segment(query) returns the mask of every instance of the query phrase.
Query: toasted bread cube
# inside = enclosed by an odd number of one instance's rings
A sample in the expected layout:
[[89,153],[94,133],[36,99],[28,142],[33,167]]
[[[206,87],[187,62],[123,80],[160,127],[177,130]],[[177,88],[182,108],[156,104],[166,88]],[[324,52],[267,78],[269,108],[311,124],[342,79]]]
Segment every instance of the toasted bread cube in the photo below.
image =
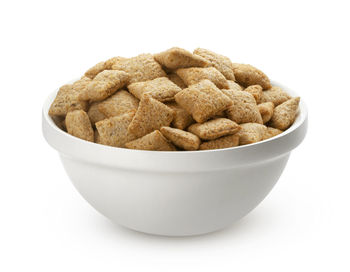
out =
[[236,63],[232,65],[232,66],[236,81],[237,82],[241,85],[245,87],[247,87],[251,85],[259,85],[265,90],[271,88],[271,84],[269,79],[263,72],[256,68],[248,64],[238,64]]
[[101,113],[108,117],[111,117],[123,114],[132,110],[137,110],[139,102],[139,100],[133,96],[133,95],[128,92],[124,90],[120,90],[105,100],[99,103],[98,108]]
[[189,132],[174,128],[168,127],[162,127],[160,130],[163,135],[176,146],[185,150],[196,150],[198,149],[201,142],[199,138],[195,135]]
[[127,143],[126,142],[125,146],[130,149],[148,150],[159,151],[176,151],[176,148],[163,136],[159,130],[156,130],[144,136],[143,137]]
[[265,140],[273,137],[278,135],[284,131],[275,128],[269,127],[267,127],[266,133],[264,135],[263,140]]
[[237,83],[231,80],[227,80],[228,84],[228,89],[234,90],[243,91],[244,88]]
[[191,113],[192,117],[198,122],[204,122],[215,115],[231,106],[233,102],[222,91],[215,86],[215,84],[208,80],[203,80],[198,83],[193,85],[192,85],[175,95],[176,102],[188,112]]
[[64,117],[69,111],[78,110],[86,110],[88,105],[87,102],[79,100],[79,96],[81,92],[73,88],[74,87],[70,84],[61,87],[58,92],[55,99],[52,103],[49,110],[49,115],[52,116],[60,116]]
[[232,100],[233,104],[226,110],[227,117],[233,121],[239,124],[244,123],[248,123],[250,122],[263,124],[261,116],[255,100],[253,96],[249,93],[244,91],[222,90],[222,92],[228,96]]
[[263,140],[267,130],[267,127],[264,125],[256,123],[244,123],[246,124],[241,124],[241,130],[235,135],[239,136],[239,143],[240,145],[244,145],[254,143]]
[[144,94],[150,95],[152,98],[156,99],[161,102],[172,101],[177,93],[182,90],[182,89],[166,77],[160,77],[155,79],[147,81],[141,82],[137,82],[129,85],[128,88],[131,93],[140,100]]
[[275,86],[273,86],[273,87],[265,91],[263,91],[260,101],[260,103],[270,102],[274,103],[275,107],[292,98],[291,96],[284,91],[279,87]]
[[173,119],[174,115],[174,111],[170,108],[164,104],[148,96],[144,96],[141,100],[137,111],[128,129],[130,133],[134,134],[138,137],[141,137],[155,130],[159,129],[163,126],[169,126]]
[[235,135],[229,135],[217,139],[205,142],[204,142],[200,145],[199,150],[203,150],[218,149],[234,147],[239,145],[239,136]]
[[261,86],[259,85],[252,85],[248,87],[243,90],[253,95],[254,99],[255,99],[257,104],[259,104],[263,93],[263,90]]
[[175,102],[165,104],[168,106],[172,109],[174,110],[174,118],[171,124],[172,124],[173,127],[184,130],[186,128],[193,123],[194,123],[194,121],[192,117],[188,112]]
[[230,135],[237,133],[240,129],[240,126],[233,121],[229,119],[225,118],[216,118],[218,119],[213,119],[201,124],[202,123],[198,123],[191,125],[188,129],[188,131],[200,137],[201,139],[206,140],[211,140],[216,139],[223,136]]
[[206,49],[200,48],[196,48],[193,53],[202,57],[208,61],[218,70],[229,80],[235,80],[235,77],[232,69],[232,65],[231,61],[228,57],[218,54]]
[[102,113],[99,109],[99,104],[102,102],[92,102],[87,113],[89,117],[92,124],[93,125],[95,125],[96,122],[103,120],[107,118],[107,116]]
[[281,130],[285,130],[291,126],[294,122],[298,111],[298,106],[300,101],[300,97],[296,97],[291,99],[290,99],[276,107],[270,121],[270,126]]
[[99,134],[99,143],[106,145],[117,147],[125,147],[125,143],[133,140],[137,138],[136,136],[128,132],[128,128],[135,114],[135,111],[130,111],[130,112],[120,115],[108,118],[103,120],[96,123],[96,128]]
[[170,73],[169,75],[168,73],[168,78],[174,83],[182,89],[186,88],[187,86],[179,76],[175,73]]
[[273,114],[274,110],[274,104],[271,102],[266,102],[258,105],[258,108],[262,118],[264,124],[268,122],[271,118]]
[[210,63],[205,59],[199,56],[195,55],[188,51],[181,48],[175,47],[174,47],[162,52],[154,55],[155,60],[163,66],[164,66],[170,69],[174,69],[192,67],[205,67],[210,65]]
[[90,120],[86,112],[82,110],[75,110],[67,113],[65,120],[65,123],[67,128],[67,132],[72,135],[81,139],[88,141],[94,142],[94,133],[91,125]]
[[201,81],[202,80],[207,79],[214,83],[217,87],[221,89],[224,88],[229,88],[229,85],[226,79],[217,69],[213,67],[201,68],[195,67],[191,67],[193,68],[187,68],[177,69],[176,73],[184,82],[187,86],[189,86],[195,84]]
[[155,61],[154,57],[150,54],[141,54],[137,56],[130,58],[120,60],[113,65],[111,69],[124,71],[129,74],[130,78],[129,80],[129,84],[142,81],[151,80],[160,77],[166,76],[166,73],[162,69],[159,63]]

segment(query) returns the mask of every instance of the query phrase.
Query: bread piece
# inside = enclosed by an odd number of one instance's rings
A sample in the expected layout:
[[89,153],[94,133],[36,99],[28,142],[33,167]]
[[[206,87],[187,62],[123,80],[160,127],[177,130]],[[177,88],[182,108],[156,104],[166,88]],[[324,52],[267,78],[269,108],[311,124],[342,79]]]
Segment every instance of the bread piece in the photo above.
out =
[[269,79],[263,72],[256,68],[248,64],[238,64],[236,63],[232,65],[232,66],[236,81],[236,82],[245,87],[247,87],[251,85],[259,85],[265,90],[271,88],[271,84]]
[[195,135],[189,132],[174,128],[168,127],[162,127],[160,130],[163,135],[170,141],[175,145],[180,148],[186,150],[196,150],[198,149],[201,142],[199,138]]
[[94,133],[91,125],[90,120],[86,112],[82,110],[75,110],[67,113],[65,120],[66,127],[68,133],[74,136],[84,140],[94,142]]
[[294,122],[298,111],[298,106],[300,101],[300,97],[297,97],[290,99],[276,107],[271,118],[270,125],[270,126],[281,130],[285,130],[291,126]]
[[133,96],[133,95],[128,92],[124,90],[120,90],[105,100],[99,103],[98,110],[102,113],[107,117],[111,117],[123,114],[132,110],[137,110],[139,102],[139,100]]
[[239,145],[239,136],[235,135],[229,135],[217,139],[205,142],[204,142],[200,145],[199,150],[203,150],[218,149],[234,147]]
[[235,135],[239,136],[239,143],[240,145],[244,145],[254,143],[263,140],[267,130],[267,127],[264,125],[256,123],[244,123],[246,124],[241,124],[241,130]]
[[130,149],[148,150],[159,151],[176,151],[176,148],[163,136],[159,130],[156,130],[144,136],[143,137],[127,143],[126,142],[125,146]]
[[274,103],[275,107],[292,98],[291,97],[291,96],[284,91],[279,87],[275,86],[273,86],[273,87],[265,91],[263,91],[260,101],[260,103],[270,102]]
[[271,102],[266,102],[258,105],[258,108],[262,118],[264,124],[268,122],[271,118],[273,114],[274,110],[274,104]]

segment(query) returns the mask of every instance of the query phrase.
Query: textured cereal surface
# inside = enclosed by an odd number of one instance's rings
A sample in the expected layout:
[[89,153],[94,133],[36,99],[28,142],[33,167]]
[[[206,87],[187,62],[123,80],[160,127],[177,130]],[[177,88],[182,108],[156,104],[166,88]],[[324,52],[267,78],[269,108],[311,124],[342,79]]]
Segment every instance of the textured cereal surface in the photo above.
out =
[[201,142],[198,136],[195,135],[189,132],[174,128],[168,127],[162,127],[160,130],[163,135],[176,146],[182,149],[191,151],[192,150],[196,150],[198,149]]
[[248,122],[258,123],[262,124],[262,118],[255,100],[253,96],[249,92],[242,91],[222,90],[222,92],[228,96],[232,100],[233,104],[226,111],[227,117],[233,121],[239,124],[244,123],[250,123]]
[[186,68],[178,69],[176,72],[178,76],[182,79],[187,86],[198,83],[202,80],[207,79],[214,83],[219,89],[225,88],[225,89],[229,88],[229,85],[226,79],[217,69],[213,67],[201,68],[195,67],[191,67],[193,68]]
[[244,123],[246,124],[241,124],[241,130],[235,135],[239,136],[239,143],[240,145],[244,145],[254,143],[263,140],[267,130],[267,127],[264,125],[256,123]]
[[186,88],[187,86],[179,76],[175,73],[170,73],[169,75],[168,73],[168,78],[174,83],[182,89]]
[[58,116],[53,116],[51,117],[56,126],[62,130],[66,131],[65,118],[66,117]]
[[271,118],[273,114],[274,110],[274,104],[271,102],[266,102],[258,105],[258,108],[262,118],[264,124],[268,122]]
[[66,127],[68,133],[74,136],[84,140],[94,142],[94,133],[91,125],[90,120],[86,112],[82,110],[74,110],[76,111],[71,111],[67,113],[65,120]]
[[130,133],[134,134],[138,137],[141,137],[155,130],[159,129],[163,126],[169,126],[173,119],[174,115],[174,111],[170,108],[164,104],[148,96],[144,96],[141,100],[137,111],[128,129]]
[[285,130],[291,126],[294,122],[298,111],[298,106],[300,101],[300,97],[297,97],[290,99],[276,107],[273,114],[270,122],[270,126],[281,130]]
[[232,65],[231,61],[228,57],[218,54],[206,49],[200,48],[196,48],[193,53],[202,57],[207,60],[229,80],[235,80],[235,77],[232,69]]
[[265,140],[273,137],[278,135],[284,131],[275,128],[269,127],[267,127],[266,133],[264,135],[263,140]]
[[232,65],[232,66],[236,81],[236,82],[245,87],[247,87],[251,85],[260,85],[263,89],[267,89],[271,88],[271,84],[269,79],[263,72],[256,68],[248,64],[238,64],[236,63]]
[[112,66],[112,69],[116,70],[120,70],[125,72],[129,74],[130,78],[129,80],[129,84],[142,81],[151,80],[160,77],[166,76],[166,73],[162,69],[159,63],[155,61],[154,57],[150,54],[141,54],[135,57],[125,59],[121,59]]
[[139,99],[141,99],[144,94],[150,95],[152,98],[156,99],[161,102],[172,101],[177,93],[182,90],[181,88],[166,77],[160,77],[155,79],[147,81],[142,82],[138,82],[128,85],[128,89],[133,95]]
[[89,109],[87,113],[89,117],[92,124],[95,125],[95,123],[102,120],[107,118],[99,109],[99,104],[102,102],[93,102],[92,104],[91,102]]
[[105,65],[105,62],[104,61],[97,63],[97,64],[90,68],[85,72],[85,76],[91,79],[92,79],[98,74],[103,71],[107,69]]
[[172,124],[173,127],[184,130],[186,128],[193,123],[194,123],[194,121],[191,115],[183,108],[175,102],[171,102],[166,104],[168,106],[172,109],[174,110],[174,118],[171,124]]
[[242,91],[244,88],[237,83],[231,80],[227,80],[228,85],[228,89]]
[[291,99],[291,96],[284,91],[280,88],[280,87],[274,86],[268,90],[264,91],[263,92],[260,101],[262,103],[266,102],[270,102],[274,103],[275,106],[277,106],[290,99]]
[[133,96],[133,95],[128,92],[124,90],[120,90],[105,100],[99,103],[98,110],[102,113],[107,117],[111,117],[123,114],[132,110],[137,110],[139,102],[139,100]]
[[86,110],[88,105],[87,102],[79,100],[79,95],[82,93],[73,88],[73,87],[70,83],[69,85],[65,85],[60,88],[56,96],[56,97],[50,107],[49,111],[49,115],[52,116],[66,116],[66,114],[70,111],[82,109],[82,110]]
[[136,136],[128,132],[128,128],[135,114],[135,111],[130,111],[130,112],[120,115],[108,118],[103,120],[96,123],[96,128],[100,137],[99,138],[99,142],[106,145],[118,147],[125,147],[125,143],[136,139]]
[[175,95],[175,99],[178,104],[188,112],[189,112],[196,121],[201,123],[216,115],[218,113],[232,105],[231,99],[225,95],[222,91],[215,86],[215,84],[208,80],[203,80],[198,83],[193,85],[192,85]]
[[229,135],[217,139],[205,142],[203,142],[198,149],[203,150],[218,149],[234,147],[239,145],[239,136],[235,135]]
[[257,104],[259,104],[263,93],[263,90],[261,86],[259,85],[252,85],[248,87],[243,90],[253,95],[254,99],[255,99]]
[[195,55],[188,51],[181,48],[175,47],[174,47],[162,52],[154,55],[154,57],[158,63],[170,69],[174,69],[192,67],[205,67],[210,65],[210,63],[205,59],[197,55]]
[[162,151],[176,151],[176,148],[163,136],[159,130],[156,130],[144,136],[143,137],[127,143],[124,145],[128,148],[133,149],[145,150]]
[[191,125],[188,129],[188,131],[200,137],[201,139],[206,140],[212,140],[227,135],[231,135],[236,133],[240,130],[240,126],[236,123],[226,118],[219,118],[211,120],[210,120],[204,123],[198,123]]

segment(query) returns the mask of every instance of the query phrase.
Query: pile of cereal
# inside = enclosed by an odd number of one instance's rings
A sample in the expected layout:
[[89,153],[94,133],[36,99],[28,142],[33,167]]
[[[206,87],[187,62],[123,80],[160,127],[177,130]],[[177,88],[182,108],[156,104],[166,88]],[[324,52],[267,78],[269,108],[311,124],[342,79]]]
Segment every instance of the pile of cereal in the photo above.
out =
[[252,65],[232,63],[229,58],[205,49],[199,48],[192,53],[180,48],[172,48],[157,54],[142,54],[131,58],[115,57],[97,64],[88,70],[82,78],[72,84],[65,85],[60,88],[49,110],[49,114],[60,128],[72,135],[88,141],[111,146],[134,149],[163,151],[202,150],[226,148],[258,142],[277,135],[291,126],[296,118],[300,97],[293,98],[277,86],[272,86],[268,77]]

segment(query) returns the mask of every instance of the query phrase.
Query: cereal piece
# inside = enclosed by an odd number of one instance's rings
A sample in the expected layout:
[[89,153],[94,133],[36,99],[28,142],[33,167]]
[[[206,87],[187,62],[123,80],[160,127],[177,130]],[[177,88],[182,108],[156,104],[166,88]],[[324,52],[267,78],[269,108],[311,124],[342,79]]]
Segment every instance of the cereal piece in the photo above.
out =
[[114,65],[118,62],[122,60],[125,60],[126,58],[118,56],[117,57],[113,57],[105,61],[105,65],[106,69],[110,69],[108,70],[112,69],[113,65]]
[[253,95],[254,99],[255,99],[257,104],[259,104],[261,99],[261,97],[263,93],[262,87],[259,85],[252,85],[248,87],[243,90]]
[[290,99],[291,99],[291,96],[284,91],[279,87],[275,86],[273,86],[273,87],[263,92],[259,103],[270,102],[274,103],[275,106],[277,106]]
[[160,77],[166,76],[166,73],[162,69],[160,65],[155,61],[154,57],[150,54],[141,54],[137,56],[130,58],[120,60],[112,66],[112,69],[119,70],[127,72],[130,76],[129,84],[142,81],[151,80]]
[[260,85],[263,89],[267,89],[271,88],[271,84],[269,79],[263,72],[252,66],[248,64],[233,64],[232,66],[235,77],[237,82],[245,87],[247,87],[251,85]]
[[266,135],[267,128],[266,126],[261,124],[255,123],[244,123],[246,124],[241,124],[241,130],[235,135],[239,136],[239,143],[240,145],[244,145],[254,143],[263,140],[265,133]]
[[264,124],[268,122],[271,118],[273,114],[274,110],[274,104],[271,102],[266,102],[258,105],[258,108],[262,118]]
[[101,138],[97,130],[94,130],[94,142],[99,144],[103,144],[101,142]]
[[100,143],[103,144],[118,147],[124,147],[126,143],[133,140],[137,138],[136,136],[128,132],[128,128],[135,114],[135,111],[130,111],[130,112],[103,120],[96,123],[96,127],[98,132],[100,136]]
[[168,127],[162,127],[160,130],[163,135],[176,146],[185,150],[196,150],[198,149],[201,142],[199,138],[195,135],[189,132],[174,128]]
[[99,111],[105,115],[107,117],[111,117],[123,114],[130,111],[131,110],[137,110],[139,102],[140,101],[128,92],[124,90],[120,90],[105,100],[101,102],[100,103],[98,107]]
[[237,83],[231,80],[227,80],[228,84],[228,89],[234,90],[243,91],[244,88]]
[[161,77],[152,80],[141,82],[137,82],[129,85],[128,88],[131,93],[136,97],[140,99],[142,98],[143,94],[147,94],[161,102],[164,102],[174,100],[174,96],[182,89],[166,77]]
[[275,128],[269,127],[267,127],[266,133],[264,135],[263,140],[265,140],[273,137],[277,135],[278,135],[284,131],[282,131],[280,130]]
[[86,112],[82,110],[75,110],[67,113],[65,121],[68,133],[74,136],[84,140],[93,142],[94,140],[94,133],[91,125],[90,120]]
[[234,147],[239,145],[239,136],[235,135],[229,135],[217,139],[205,142],[204,142],[200,145],[199,150],[203,150],[218,149]]
[[170,143],[168,141],[161,133],[158,129],[144,136],[143,137],[127,143],[124,145],[128,148],[133,149],[145,150],[164,151],[176,151],[176,148]]
[[57,94],[55,99],[51,105],[49,111],[49,115],[52,116],[65,116],[69,111],[78,110],[83,109],[81,110],[86,110],[88,105],[86,101],[80,101],[78,98],[80,94],[80,92],[73,88],[71,84],[67,85],[65,85],[60,88]]
[[300,97],[297,97],[290,99],[276,107],[273,114],[271,119],[270,126],[281,130],[284,130],[290,127],[293,123],[295,119],[297,112],[300,99]]
[[159,129],[163,126],[169,126],[173,119],[174,115],[174,111],[168,107],[164,104],[148,96],[144,96],[141,100],[137,111],[128,129],[129,132],[132,133],[138,137],[141,137],[155,130]]
[[194,123],[194,121],[191,115],[184,109],[175,102],[172,102],[165,105],[169,106],[172,109],[175,111],[174,118],[171,124],[172,124],[173,127],[180,129],[184,129],[193,123]]
[[202,57],[209,61],[214,67],[218,70],[229,80],[235,80],[235,78],[231,65],[232,65],[231,61],[228,57],[218,54],[206,49],[200,48],[196,48],[193,53]]
[[193,85],[192,85],[175,95],[176,102],[188,112],[191,113],[192,117],[198,122],[204,122],[218,113],[232,105],[232,102],[229,97],[228,97],[209,80],[203,80],[198,83]]
[[226,118],[219,118],[211,120],[210,120],[204,123],[198,123],[191,125],[188,129],[188,131],[200,137],[201,139],[206,140],[213,140],[226,135],[229,135],[237,133],[240,129],[240,126],[234,122]]
[[262,124],[262,118],[253,95],[247,92],[243,91],[222,90],[222,92],[228,96],[232,100],[233,104],[226,111],[228,118],[234,121],[239,124],[244,123],[250,123],[248,122],[258,123]]
[[52,116],[51,118],[53,122],[54,122],[57,127],[64,131],[66,131],[65,120],[65,118],[61,116]]
[[86,90],[87,86],[91,81],[91,79],[85,76],[83,76],[83,77],[72,84],[72,88],[79,92],[82,92]]
[[100,73],[88,84],[86,90],[78,97],[82,100],[99,101],[103,100],[111,95],[121,88],[127,83],[129,79],[129,75],[122,71],[109,70],[105,70]]
[[87,113],[89,117],[92,124],[93,125],[95,125],[96,122],[103,120],[107,118],[107,116],[106,116],[99,110],[99,106],[100,102],[95,102],[91,104],[89,109]]
[[168,78],[174,83],[182,89],[186,88],[187,86],[179,76],[175,73],[170,73],[169,75],[168,73]]
[[213,82],[217,87],[221,89],[224,88],[230,88],[226,79],[217,69],[213,67],[201,68],[193,67],[195,68],[186,68],[178,69],[176,72],[178,76],[182,79],[187,86],[198,83],[202,80],[207,79]]
[[162,52],[154,55],[155,60],[161,64],[161,65],[171,69],[185,68],[190,67],[206,67],[210,65],[210,63],[205,59],[197,55],[195,55],[188,51],[181,48],[175,47],[174,47]]
[[85,72],[85,76],[91,79],[94,79],[96,75],[100,73],[105,70],[111,70],[113,65],[117,63],[120,60],[126,58],[118,57],[113,57],[104,62],[100,62],[95,65],[89,69]]

